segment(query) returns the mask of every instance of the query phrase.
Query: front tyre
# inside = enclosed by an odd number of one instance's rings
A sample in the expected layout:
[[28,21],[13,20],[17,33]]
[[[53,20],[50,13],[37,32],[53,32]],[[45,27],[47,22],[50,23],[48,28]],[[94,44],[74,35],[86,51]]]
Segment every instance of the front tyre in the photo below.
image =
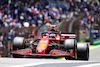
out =
[[[65,57],[66,61],[68,58],[70,60],[77,59],[77,43],[76,39],[66,39],[64,45],[65,50],[70,51],[71,54],[75,54],[74,55],[74,57],[70,56],[72,57],[68,56],[70,57]],[[72,52],[73,53],[71,53],[71,52]]]
[[87,43],[78,43],[77,46],[77,59],[86,60],[90,59],[89,58],[89,47]]

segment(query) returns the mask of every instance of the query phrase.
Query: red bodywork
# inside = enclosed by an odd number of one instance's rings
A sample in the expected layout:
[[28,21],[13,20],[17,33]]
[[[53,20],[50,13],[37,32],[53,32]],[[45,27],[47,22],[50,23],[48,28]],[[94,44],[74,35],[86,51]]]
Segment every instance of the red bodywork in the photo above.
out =
[[33,51],[29,48],[25,48],[27,49],[23,49],[11,51],[12,54],[16,54],[21,55],[28,57],[32,56],[33,57],[63,57],[70,56],[74,56],[73,53],[63,51],[54,49],[51,50],[49,54],[42,54],[38,53],[40,54],[34,53],[31,52]]
[[42,54],[46,52],[42,52],[45,51],[46,51],[46,50],[48,46],[49,42],[48,38],[42,38],[39,42],[36,48],[38,54]]
[[[47,53],[49,54],[44,53],[47,51],[49,44],[50,46],[50,41],[55,41],[53,42],[57,43],[61,40],[65,40],[63,39],[71,37],[67,35],[68,36],[63,36],[59,34],[55,34],[54,37],[55,38],[50,38],[49,35],[45,36],[44,35],[43,33],[41,36],[41,38],[39,37],[34,36],[36,35],[30,35],[30,38],[26,40],[36,40],[35,37],[38,39],[39,39],[39,41],[36,48],[32,47],[32,48],[33,49],[29,48],[16,50],[11,50],[11,54],[23,55],[24,56],[28,57],[33,56],[38,57],[42,57],[42,56],[46,57],[50,56],[48,57],[63,57],[70,56],[74,56],[74,51],[73,50],[67,51],[55,49],[53,49],[49,52]],[[34,50],[35,50],[35,53],[32,52],[32,49]],[[55,30],[54,28],[55,32],[57,32],[56,28]],[[49,31],[51,31],[50,29]],[[33,37],[34,37],[34,38],[33,39]],[[58,47],[59,47],[59,46],[58,45]]]

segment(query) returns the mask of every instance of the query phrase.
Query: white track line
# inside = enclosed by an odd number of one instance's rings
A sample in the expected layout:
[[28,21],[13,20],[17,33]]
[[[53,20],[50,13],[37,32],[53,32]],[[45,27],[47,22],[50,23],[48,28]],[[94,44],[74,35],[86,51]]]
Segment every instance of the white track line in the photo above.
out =
[[47,63],[46,64],[49,62],[45,63],[47,62],[42,62],[40,63],[33,63],[27,64],[19,65],[7,66],[5,67],[21,67],[30,66],[34,66],[43,64]]
[[94,63],[96,64],[91,64],[78,66],[76,67],[100,67],[100,63]]
[[55,61],[51,62],[53,61],[49,62],[43,62],[35,63],[37,62],[26,64],[18,65],[6,66],[7,67],[21,67],[30,66],[34,66],[43,64],[47,64],[58,63],[82,63],[87,62],[89,61],[61,61],[61,62],[58,60],[59,61]]
[[100,45],[96,46],[89,49],[91,50],[95,49],[100,48]]

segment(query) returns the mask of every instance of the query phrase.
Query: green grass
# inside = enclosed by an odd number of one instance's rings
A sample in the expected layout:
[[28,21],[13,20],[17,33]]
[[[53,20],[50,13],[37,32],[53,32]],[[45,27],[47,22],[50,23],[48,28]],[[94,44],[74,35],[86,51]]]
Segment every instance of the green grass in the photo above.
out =
[[95,44],[97,45],[90,45],[89,48],[93,48],[92,47],[100,45],[100,44]]
[[85,39],[80,39],[79,42],[85,42]]
[[56,58],[59,60],[65,60],[64,56],[63,58]]
[[96,45],[90,45],[89,48],[91,48],[95,46]]

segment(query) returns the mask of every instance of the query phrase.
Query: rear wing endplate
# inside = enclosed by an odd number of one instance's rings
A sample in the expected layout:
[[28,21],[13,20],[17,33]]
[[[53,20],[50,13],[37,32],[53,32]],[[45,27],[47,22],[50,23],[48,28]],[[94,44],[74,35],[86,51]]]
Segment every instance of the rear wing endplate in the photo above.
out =
[[63,36],[64,38],[68,37],[67,38],[75,39],[77,37],[75,33],[62,33],[61,36]]

